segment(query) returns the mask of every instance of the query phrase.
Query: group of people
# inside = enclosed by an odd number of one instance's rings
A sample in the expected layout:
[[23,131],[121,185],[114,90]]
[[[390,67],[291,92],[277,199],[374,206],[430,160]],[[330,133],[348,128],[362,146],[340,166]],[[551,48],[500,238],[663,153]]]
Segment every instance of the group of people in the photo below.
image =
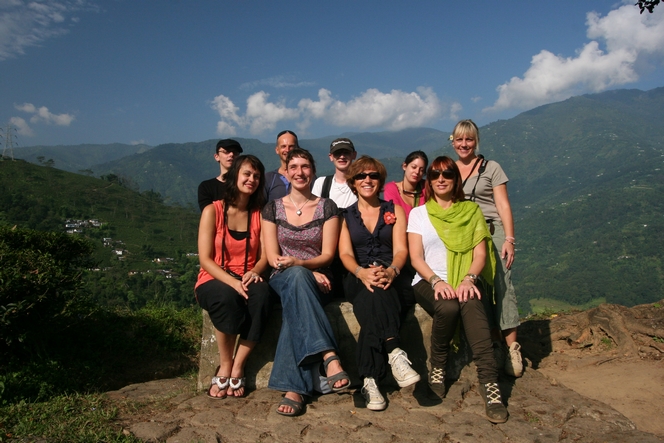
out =
[[440,155],[429,165],[427,155],[420,150],[409,154],[403,164],[403,181],[386,183],[387,171],[381,162],[368,156],[358,156],[352,141],[344,137],[331,142],[329,158],[336,170],[333,175],[317,178],[313,155],[299,146],[297,136],[291,130],[278,133],[275,151],[280,158],[280,168],[266,173],[258,157],[242,154],[242,147],[235,140],[220,140],[214,155],[220,166],[220,176],[200,183],[199,202],[202,211],[198,241],[201,269],[195,290],[197,301],[209,314],[214,326],[221,359],[207,393],[210,398],[240,397],[245,394],[244,366],[250,353],[260,338],[272,306],[278,299],[282,307],[282,324],[268,387],[285,393],[276,412],[292,417],[303,412],[307,395],[342,391],[351,387],[351,379],[340,363],[336,340],[323,306],[335,296],[346,296],[361,327],[357,347],[357,365],[368,410],[381,411],[388,405],[378,386],[389,370],[400,387],[410,386],[421,379],[409,361],[398,332],[405,314],[416,302],[433,317],[428,385],[441,399],[445,394],[445,370],[448,353],[460,320],[472,352],[489,421],[503,423],[508,417],[498,385],[499,363],[509,375],[520,376],[523,369],[516,334],[519,319],[509,271],[514,258],[514,227],[506,188],[507,178],[498,164],[479,156],[479,130],[471,120],[458,122],[451,138],[459,160]]

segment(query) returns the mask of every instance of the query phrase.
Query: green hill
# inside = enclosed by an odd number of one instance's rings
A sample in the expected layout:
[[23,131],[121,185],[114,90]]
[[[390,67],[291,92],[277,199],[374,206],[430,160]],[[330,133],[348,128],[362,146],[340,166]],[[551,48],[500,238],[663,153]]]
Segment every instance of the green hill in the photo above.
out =
[[[0,161],[0,224],[48,231],[65,232],[65,222],[98,220],[102,227],[79,227],[80,234],[91,239],[96,249],[94,256],[100,267],[86,274],[87,289],[102,303],[139,307],[153,301],[173,302],[186,307],[194,302],[192,290],[197,273],[198,259],[186,256],[190,252],[196,252],[198,214],[186,209],[161,203],[159,194],[148,191],[139,193],[123,187],[117,181],[107,181],[31,164],[21,160],[13,161]],[[170,260],[153,261],[158,258]]]

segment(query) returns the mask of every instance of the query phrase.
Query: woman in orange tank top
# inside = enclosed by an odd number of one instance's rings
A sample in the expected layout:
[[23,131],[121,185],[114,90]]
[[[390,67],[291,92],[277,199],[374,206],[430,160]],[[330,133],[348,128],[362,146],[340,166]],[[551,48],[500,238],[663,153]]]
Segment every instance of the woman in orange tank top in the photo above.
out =
[[[261,239],[261,208],[263,203],[264,167],[257,157],[250,155],[242,155],[235,160],[227,173],[226,182],[228,186],[224,200],[215,201],[204,208],[199,226],[198,245],[201,268],[195,290],[197,301],[202,308],[207,311],[214,326],[220,357],[219,365],[211,380],[207,395],[217,400],[227,396],[242,397],[245,392],[244,368],[248,357],[261,336],[272,304],[269,285],[264,281],[262,275],[268,267]],[[233,355],[238,334],[240,338],[237,352]]]

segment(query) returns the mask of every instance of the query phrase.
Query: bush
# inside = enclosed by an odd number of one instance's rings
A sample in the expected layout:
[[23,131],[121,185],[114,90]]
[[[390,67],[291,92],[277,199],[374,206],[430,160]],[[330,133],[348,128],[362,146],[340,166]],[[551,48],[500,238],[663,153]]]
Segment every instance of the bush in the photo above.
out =
[[84,239],[53,232],[43,232],[14,227],[0,226],[0,349],[5,351],[17,348],[20,344],[23,349],[38,345],[40,334],[50,334],[73,316],[75,317],[79,308],[88,299],[78,290],[81,285],[83,271],[92,265],[90,255],[93,250],[92,244]]

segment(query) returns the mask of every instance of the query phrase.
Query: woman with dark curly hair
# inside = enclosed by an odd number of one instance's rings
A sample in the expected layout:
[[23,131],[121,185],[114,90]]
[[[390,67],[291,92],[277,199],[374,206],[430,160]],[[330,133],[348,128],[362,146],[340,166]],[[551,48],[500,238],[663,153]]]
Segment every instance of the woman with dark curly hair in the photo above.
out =
[[[200,306],[207,311],[214,326],[220,357],[219,363],[206,395],[217,400],[227,396],[240,397],[244,395],[244,368],[248,357],[261,336],[271,308],[270,288],[261,276],[267,269],[267,260],[261,240],[261,207],[263,202],[264,168],[259,159],[252,155],[242,155],[235,160],[226,174],[227,189],[223,200],[214,201],[203,209],[199,226],[198,243],[199,257],[201,268],[195,288],[196,297]],[[240,338],[237,352],[233,355],[238,334]]]

